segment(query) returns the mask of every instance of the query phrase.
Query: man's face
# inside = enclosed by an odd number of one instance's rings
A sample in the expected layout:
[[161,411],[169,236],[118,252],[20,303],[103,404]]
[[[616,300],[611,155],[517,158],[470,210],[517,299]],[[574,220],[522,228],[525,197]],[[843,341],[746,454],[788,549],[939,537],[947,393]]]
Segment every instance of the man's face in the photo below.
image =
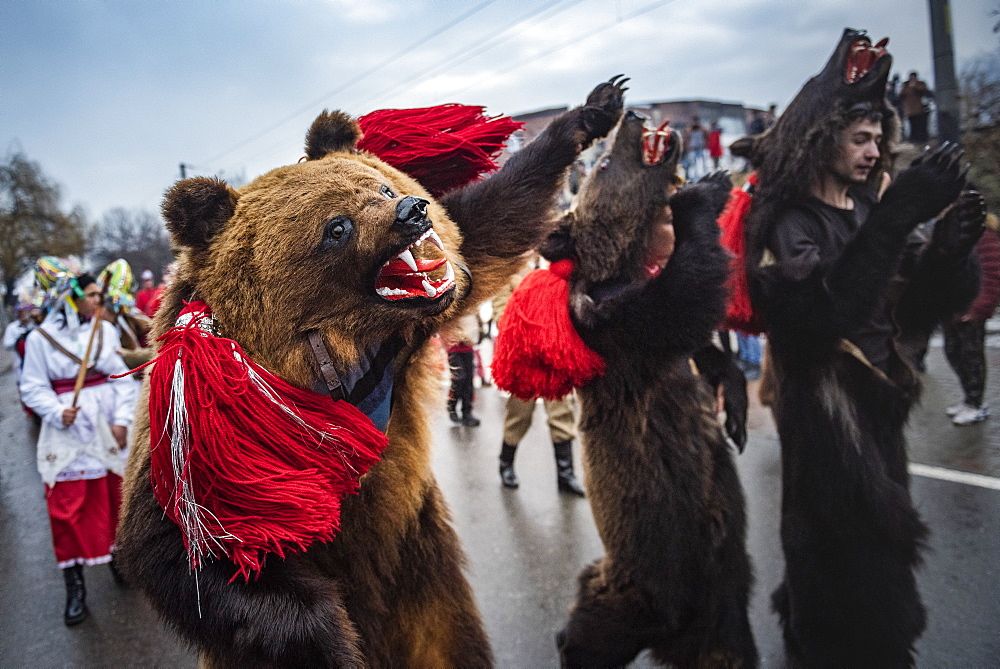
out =
[[142,287],[148,289],[153,287],[153,279],[151,278],[143,278],[142,281]]
[[97,283],[92,283],[83,288],[84,294],[83,298],[76,301],[77,308],[80,315],[84,318],[90,318],[94,316],[101,302],[101,290]]
[[880,155],[880,146],[882,139],[882,131],[881,124],[867,119],[859,119],[844,130],[839,143],[837,153],[828,167],[832,175],[846,185],[864,184]]

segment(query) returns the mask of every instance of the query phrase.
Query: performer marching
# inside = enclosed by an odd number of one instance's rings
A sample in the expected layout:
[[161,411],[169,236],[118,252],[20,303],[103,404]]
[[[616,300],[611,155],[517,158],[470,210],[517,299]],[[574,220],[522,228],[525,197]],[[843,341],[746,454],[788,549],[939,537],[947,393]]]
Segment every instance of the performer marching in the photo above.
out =
[[[20,388],[23,400],[41,419],[37,451],[37,465],[46,488],[46,496],[57,565],[63,570],[68,596],[63,620],[68,625],[78,624],[88,616],[82,566],[109,563],[112,559],[126,455],[127,434],[136,404],[138,384],[131,378],[111,380],[108,376],[129,371],[118,353],[119,340],[114,326],[105,321],[98,322],[88,361],[86,355],[94,318],[102,299],[102,289],[91,275],[82,273],[70,281],[71,292],[59,298],[42,324],[28,335]],[[77,375],[82,364],[88,368],[75,406],[73,401]]]
[[[774,413],[782,450],[783,485],[781,534],[786,576],[772,598],[781,620],[788,654],[798,664],[813,667],[908,667],[914,665],[913,645],[924,629],[926,616],[913,573],[928,532],[910,498],[904,427],[921,385],[900,349],[902,339],[963,308],[976,292],[977,268],[969,253],[983,229],[983,199],[976,193],[959,194],[965,182],[960,150],[947,144],[922,156],[879,196],[898,123],[884,97],[891,60],[884,39],[874,45],[863,32],[846,30],[827,66],[807,83],[771,129],[733,149],[755,162],[759,179],[746,225],[747,268],[753,305],[766,322],[776,381]],[[902,262],[913,229],[959,200],[939,222],[933,238],[912,262]]]

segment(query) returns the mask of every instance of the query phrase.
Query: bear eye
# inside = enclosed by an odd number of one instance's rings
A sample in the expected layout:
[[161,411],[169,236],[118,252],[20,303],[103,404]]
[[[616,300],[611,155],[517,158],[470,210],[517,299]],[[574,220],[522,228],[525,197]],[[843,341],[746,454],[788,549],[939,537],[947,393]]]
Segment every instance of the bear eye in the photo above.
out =
[[350,238],[354,228],[354,224],[352,220],[345,216],[337,216],[326,223],[320,247],[322,251],[339,248],[345,245]]
[[383,185],[380,190],[381,190],[382,195],[388,199],[394,199],[398,196],[387,186]]

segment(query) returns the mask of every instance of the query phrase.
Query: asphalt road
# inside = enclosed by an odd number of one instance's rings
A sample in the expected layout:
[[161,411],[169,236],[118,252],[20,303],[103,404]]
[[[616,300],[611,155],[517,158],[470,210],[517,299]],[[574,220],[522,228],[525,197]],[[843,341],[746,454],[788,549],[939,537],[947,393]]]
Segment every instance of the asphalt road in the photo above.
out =
[[[503,398],[491,387],[480,389],[477,402],[483,425],[473,428],[451,426],[443,410],[435,426],[434,467],[470,559],[469,573],[500,667],[557,667],[554,636],[565,620],[580,567],[603,554],[586,501],[557,493],[554,464],[541,406],[515,460],[522,487],[514,492],[500,487],[496,464],[502,431]],[[910,431],[914,498],[933,535],[918,582],[929,611],[928,629],[918,643],[920,667],[1000,667],[1000,460],[1000,348],[989,348],[990,372],[988,399],[999,415],[973,427],[956,428],[944,417],[944,407],[958,400],[957,384],[938,346],[929,352],[924,399],[913,418]],[[53,558],[41,483],[34,466],[34,436],[17,404],[12,373],[0,376],[0,667],[45,666],[196,666],[196,656],[165,629],[136,591],[116,587],[105,567],[86,568],[90,619],[71,629],[61,623],[65,589]],[[768,611],[767,598],[780,579],[782,563],[778,534],[780,491],[780,449],[767,411],[755,405],[751,414],[750,444],[737,461],[748,501],[748,544],[757,579],[750,615],[764,667],[785,667],[777,619]],[[641,656],[634,666],[649,666]]]

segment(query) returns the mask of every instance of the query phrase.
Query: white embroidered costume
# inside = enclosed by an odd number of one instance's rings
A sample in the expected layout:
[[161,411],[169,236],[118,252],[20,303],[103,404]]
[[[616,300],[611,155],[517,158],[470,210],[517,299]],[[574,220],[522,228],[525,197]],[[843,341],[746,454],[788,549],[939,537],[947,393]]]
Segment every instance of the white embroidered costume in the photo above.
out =
[[[51,383],[57,379],[74,379],[80,366],[59,350],[36,329],[27,338],[20,388],[23,401],[42,419],[38,442],[37,457],[38,469],[44,482],[50,486],[58,482],[101,478],[110,471],[123,476],[127,450],[119,450],[110,429],[112,425],[131,426],[138,393],[138,383],[130,377],[108,381],[81,389],[77,404],[81,409],[72,425],[66,428],[62,423],[62,412],[72,404],[73,389],[58,394]],[[91,328],[91,323],[80,323],[72,309],[64,308],[54,311],[40,327],[56,342],[79,359],[84,355]],[[89,374],[120,374],[129,371],[118,353],[119,339],[114,325],[102,321],[102,341],[99,354],[89,367]],[[90,357],[97,352],[97,336]]]

